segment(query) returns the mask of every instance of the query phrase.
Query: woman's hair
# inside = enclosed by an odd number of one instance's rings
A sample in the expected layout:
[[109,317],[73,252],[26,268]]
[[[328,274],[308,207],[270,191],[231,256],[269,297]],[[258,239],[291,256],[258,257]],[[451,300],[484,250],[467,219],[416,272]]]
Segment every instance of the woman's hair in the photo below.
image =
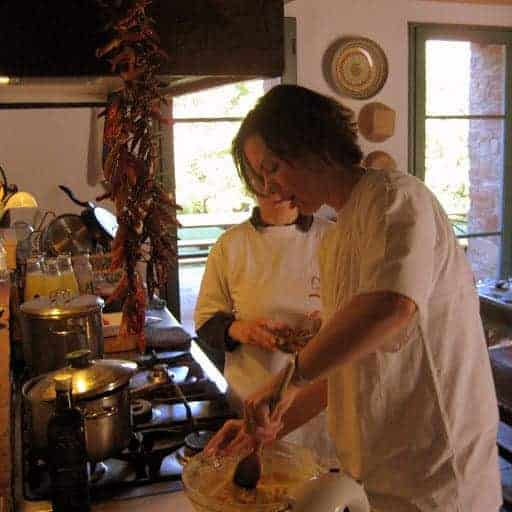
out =
[[254,188],[255,174],[246,160],[243,147],[248,137],[255,135],[261,136],[267,147],[280,158],[290,163],[298,162],[311,168],[333,165],[349,168],[360,163],[363,155],[357,141],[357,130],[352,111],[333,99],[303,87],[294,85],[280,85],[273,88],[259,99],[255,107],[248,113],[232,143],[232,155],[239,175],[250,191],[257,193]]

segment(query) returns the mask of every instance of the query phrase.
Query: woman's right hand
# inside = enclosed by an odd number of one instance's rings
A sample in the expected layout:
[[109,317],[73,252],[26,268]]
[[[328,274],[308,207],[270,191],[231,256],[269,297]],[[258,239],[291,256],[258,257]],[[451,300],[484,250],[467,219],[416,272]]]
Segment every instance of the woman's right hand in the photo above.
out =
[[259,346],[267,350],[272,351],[277,350],[277,338],[274,333],[288,327],[285,323],[264,319],[258,319],[256,320],[235,320],[231,325],[228,331],[230,337],[240,342]]

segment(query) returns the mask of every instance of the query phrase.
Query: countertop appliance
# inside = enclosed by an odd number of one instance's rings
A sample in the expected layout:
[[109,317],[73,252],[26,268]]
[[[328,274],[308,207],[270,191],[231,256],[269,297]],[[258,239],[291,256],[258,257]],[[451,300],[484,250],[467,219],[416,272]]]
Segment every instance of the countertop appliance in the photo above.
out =
[[[124,353],[123,359],[129,358],[138,363],[139,369],[130,382],[132,421],[132,438],[128,448],[108,459],[91,465],[90,470],[91,495],[94,504],[102,504],[175,492],[182,489],[181,477],[184,460],[201,450],[214,431],[218,430],[225,420],[234,416],[226,400],[227,383],[193,339],[186,344],[180,343],[180,349],[160,346],[143,355],[133,354],[129,357]],[[42,511],[51,510],[49,503],[49,482],[46,462],[38,457],[31,448],[30,436],[27,427],[28,418],[22,404],[17,403],[17,420],[21,428],[17,428],[16,450],[19,461],[16,490],[17,510],[26,511]],[[162,310],[161,315],[165,317],[171,314],[166,310]]]

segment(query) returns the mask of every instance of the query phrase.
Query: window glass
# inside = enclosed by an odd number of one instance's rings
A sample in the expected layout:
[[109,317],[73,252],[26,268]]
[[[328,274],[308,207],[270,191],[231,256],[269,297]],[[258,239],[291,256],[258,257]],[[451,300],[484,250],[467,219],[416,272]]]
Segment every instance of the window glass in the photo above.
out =
[[428,119],[426,123],[426,147],[425,182],[437,196],[450,218],[456,221],[456,234],[494,232],[500,231],[502,223],[501,212],[503,173],[503,142],[504,122],[500,120],[465,119],[449,120]]
[[464,41],[451,41],[429,40],[426,44],[426,116],[469,115],[504,115],[505,103],[505,88],[506,50],[504,45],[486,45]]
[[180,96],[173,99],[173,115],[175,119],[186,118],[203,118],[226,117],[244,117],[249,110],[253,107],[258,98],[264,94],[264,80],[254,80],[232,84],[209,89],[201,92]]

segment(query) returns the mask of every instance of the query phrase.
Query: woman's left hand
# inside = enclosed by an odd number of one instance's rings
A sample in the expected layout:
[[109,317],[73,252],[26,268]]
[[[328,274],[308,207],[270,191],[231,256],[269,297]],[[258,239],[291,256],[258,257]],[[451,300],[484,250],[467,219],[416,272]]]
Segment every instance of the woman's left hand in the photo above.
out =
[[232,455],[241,453],[245,451],[249,451],[251,447],[254,443],[252,437],[246,432],[244,420],[228,420],[223,426],[212,438],[202,452],[207,456],[222,455]]
[[283,369],[269,380],[263,387],[248,397],[244,404],[244,413],[248,421],[252,422],[252,429],[256,438],[264,444],[274,441],[283,427],[283,417],[286,412],[293,402],[299,389],[290,385],[287,390],[281,398],[279,402],[275,403],[275,399],[279,389],[281,386],[286,369]]

